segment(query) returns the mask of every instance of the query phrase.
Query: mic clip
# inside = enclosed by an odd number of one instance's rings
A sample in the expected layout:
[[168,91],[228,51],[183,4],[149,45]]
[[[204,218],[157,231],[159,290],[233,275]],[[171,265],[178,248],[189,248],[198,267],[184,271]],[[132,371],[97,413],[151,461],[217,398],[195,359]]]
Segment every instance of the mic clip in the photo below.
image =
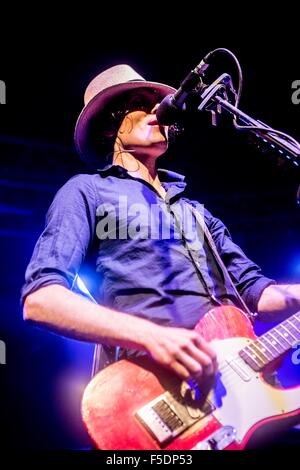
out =
[[[204,90],[201,95],[201,101],[197,109],[200,111],[206,110],[211,112],[212,122],[212,126],[217,126],[217,114],[221,115],[222,109],[218,103],[216,107],[215,105],[214,98],[216,95],[220,96],[229,102],[234,101],[236,96],[236,92],[233,85],[231,75],[224,73],[216,79],[211,85],[205,86]],[[233,98],[231,101],[229,96],[230,92]]]

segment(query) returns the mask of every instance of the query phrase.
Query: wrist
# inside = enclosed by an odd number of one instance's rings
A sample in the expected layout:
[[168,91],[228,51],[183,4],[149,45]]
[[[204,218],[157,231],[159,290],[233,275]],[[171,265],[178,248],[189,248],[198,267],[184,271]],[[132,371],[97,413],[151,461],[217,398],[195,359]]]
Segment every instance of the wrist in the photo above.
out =
[[159,337],[161,328],[163,328],[155,323],[145,320],[142,325],[138,328],[137,335],[138,340],[140,345],[143,349],[144,350],[148,352],[152,350],[153,349],[153,345],[155,341]]

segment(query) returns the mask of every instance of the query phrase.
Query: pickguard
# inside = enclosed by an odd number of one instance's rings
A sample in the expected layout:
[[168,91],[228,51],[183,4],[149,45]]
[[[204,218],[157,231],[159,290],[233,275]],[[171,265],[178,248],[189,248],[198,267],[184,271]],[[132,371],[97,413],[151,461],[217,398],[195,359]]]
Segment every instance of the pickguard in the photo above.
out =
[[222,425],[230,425],[234,427],[236,431],[236,438],[238,443],[242,442],[250,428],[260,421],[266,420],[272,417],[289,413],[300,408],[300,387],[292,389],[284,390],[273,387],[263,380],[262,374],[254,371],[238,356],[238,351],[247,345],[248,338],[230,338],[222,340],[213,341],[212,345],[217,354],[219,366],[219,371],[214,389],[209,395],[209,400],[213,403],[216,409],[212,412]]

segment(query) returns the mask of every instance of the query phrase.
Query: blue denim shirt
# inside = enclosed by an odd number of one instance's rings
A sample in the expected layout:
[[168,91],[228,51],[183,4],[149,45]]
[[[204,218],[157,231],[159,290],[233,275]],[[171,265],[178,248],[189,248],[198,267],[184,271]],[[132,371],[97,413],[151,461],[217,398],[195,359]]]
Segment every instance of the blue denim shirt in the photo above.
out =
[[[94,175],[82,174],[71,178],[57,193],[46,216],[46,226],[37,243],[26,271],[26,282],[22,289],[22,303],[28,294],[44,286],[59,284],[71,289],[82,264],[90,253],[94,254],[94,268],[101,280],[100,302],[121,312],[127,312],[166,325],[193,328],[201,317],[215,305],[212,297],[217,297],[221,302],[238,305],[235,294],[229,283],[225,280],[206,243],[202,241],[200,232],[190,233],[190,226],[178,227],[172,213],[182,214],[189,209],[190,203],[197,204],[201,211],[199,203],[189,201],[184,195],[185,185],[184,176],[165,170],[158,170],[160,180],[166,192],[165,201],[149,183],[129,175],[125,169],[119,166],[110,166]],[[227,229],[222,222],[205,209],[203,215],[218,250],[240,295],[252,311],[256,311],[258,301],[263,290],[274,281],[263,276],[259,267],[246,257],[242,250],[233,242]],[[182,228],[187,239],[199,242],[192,245],[201,274],[198,274],[184,240],[180,235]]]

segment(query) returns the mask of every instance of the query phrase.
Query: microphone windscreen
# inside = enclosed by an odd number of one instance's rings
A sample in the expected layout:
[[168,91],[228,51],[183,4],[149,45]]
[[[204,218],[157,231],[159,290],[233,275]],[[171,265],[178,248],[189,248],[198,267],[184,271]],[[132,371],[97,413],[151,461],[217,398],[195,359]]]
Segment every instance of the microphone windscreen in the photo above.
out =
[[180,116],[182,112],[182,110],[176,106],[173,102],[173,95],[169,93],[162,101],[159,105],[156,111],[156,117],[159,123],[159,124],[168,126],[175,123],[178,119]]

